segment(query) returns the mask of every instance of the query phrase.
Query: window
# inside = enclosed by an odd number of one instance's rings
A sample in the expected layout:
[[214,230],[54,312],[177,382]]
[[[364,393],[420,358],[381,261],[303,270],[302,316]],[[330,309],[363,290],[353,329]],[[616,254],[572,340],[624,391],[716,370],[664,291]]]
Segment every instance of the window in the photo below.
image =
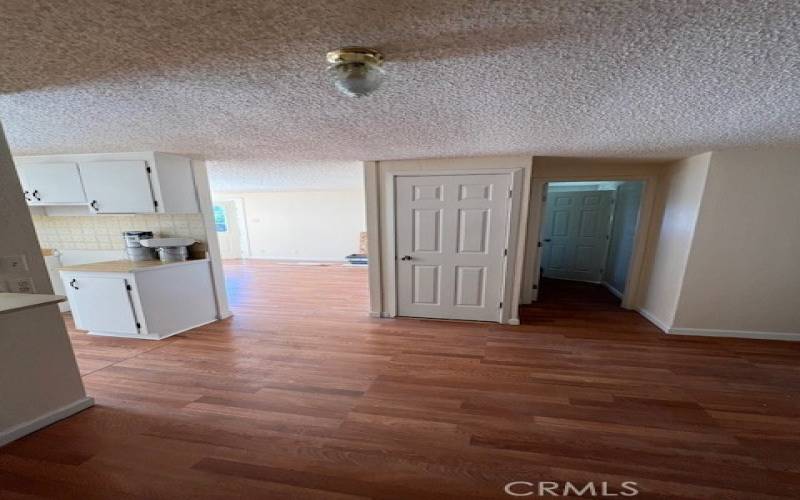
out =
[[224,207],[218,205],[214,205],[213,208],[214,220],[216,232],[228,232],[228,227]]

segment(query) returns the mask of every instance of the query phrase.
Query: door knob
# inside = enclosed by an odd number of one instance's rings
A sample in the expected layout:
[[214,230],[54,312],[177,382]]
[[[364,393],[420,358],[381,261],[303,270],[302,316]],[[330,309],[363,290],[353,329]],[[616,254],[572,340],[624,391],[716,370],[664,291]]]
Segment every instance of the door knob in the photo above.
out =
[[402,261],[408,261],[412,260],[412,257],[408,255],[406,255],[401,258]]

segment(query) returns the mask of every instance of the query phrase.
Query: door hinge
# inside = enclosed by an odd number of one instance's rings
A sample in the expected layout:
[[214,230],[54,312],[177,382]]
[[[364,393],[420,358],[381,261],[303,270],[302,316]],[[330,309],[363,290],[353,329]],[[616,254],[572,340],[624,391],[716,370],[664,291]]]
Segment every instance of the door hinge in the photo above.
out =
[[146,167],[146,171],[148,174],[152,173],[151,167],[147,166]]
[[157,208],[158,208],[158,202],[159,201],[155,200],[152,202],[154,203],[154,207]]
[[513,189],[509,189],[508,193],[508,197],[511,198],[513,197]]
[[537,243],[537,247],[542,247],[542,242],[540,241],[538,242]]
[[129,291],[133,290],[132,289],[131,285],[127,284],[126,285],[126,289]]
[[532,287],[533,290],[537,290],[538,289],[538,285],[534,284]]
[[135,323],[136,325],[137,330],[141,329],[141,324],[138,322]]
[[508,248],[504,249],[504,256],[507,256],[508,254],[508,249],[506,249]]
[[502,309],[503,305],[503,302],[500,302],[498,308],[501,309]]

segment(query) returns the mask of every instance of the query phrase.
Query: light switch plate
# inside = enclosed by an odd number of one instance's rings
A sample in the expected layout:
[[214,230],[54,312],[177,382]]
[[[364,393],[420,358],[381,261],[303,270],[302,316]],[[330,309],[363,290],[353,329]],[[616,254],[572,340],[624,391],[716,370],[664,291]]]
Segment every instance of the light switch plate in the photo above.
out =
[[21,277],[19,278],[12,278],[7,280],[12,292],[19,293],[28,293],[30,294],[35,293],[34,283],[32,278],[28,277]]
[[10,273],[24,272],[28,271],[28,267],[26,259],[24,255],[8,255],[0,258],[0,268],[3,272]]

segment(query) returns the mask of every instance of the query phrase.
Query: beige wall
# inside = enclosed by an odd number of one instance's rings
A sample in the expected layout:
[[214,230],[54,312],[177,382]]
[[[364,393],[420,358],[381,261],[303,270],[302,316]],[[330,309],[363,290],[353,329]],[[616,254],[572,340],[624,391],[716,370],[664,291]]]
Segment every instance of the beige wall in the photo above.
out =
[[63,250],[121,250],[125,248],[121,232],[132,230],[152,231],[162,237],[187,237],[202,241],[207,240],[201,214],[154,214],[152,215],[106,216],[51,216],[33,215],[33,221],[41,247]]
[[16,277],[28,277],[33,279],[36,293],[52,294],[52,288],[49,276],[46,270],[29,210],[22,194],[22,190],[18,176],[1,127],[0,130],[0,256],[24,255],[27,261],[29,270],[22,273],[9,273],[0,267],[0,290],[4,290],[6,280]]
[[[31,309],[0,314],[0,445],[69,415],[92,404],[91,399],[86,396],[63,320],[55,303]],[[37,293],[52,294],[51,284],[37,240],[31,218],[3,132],[0,128],[0,227],[0,256],[25,255],[29,269],[20,274],[33,278]]]
[[365,230],[364,190],[266,192],[252,193],[221,193],[214,196],[215,200],[233,199],[240,198],[243,202],[251,257],[282,260],[342,261],[346,255],[359,252],[359,234]]
[[772,148],[722,151],[712,153],[705,191],[673,327],[680,329],[703,329],[733,331],[800,333],[800,148]]
[[647,263],[645,269],[644,285],[640,303],[643,313],[665,331],[672,326],[680,296],[683,279],[703,195],[711,154],[705,153],[674,163],[663,170],[660,182],[659,200],[657,204],[656,214],[663,214],[660,221],[656,223],[649,239]]

